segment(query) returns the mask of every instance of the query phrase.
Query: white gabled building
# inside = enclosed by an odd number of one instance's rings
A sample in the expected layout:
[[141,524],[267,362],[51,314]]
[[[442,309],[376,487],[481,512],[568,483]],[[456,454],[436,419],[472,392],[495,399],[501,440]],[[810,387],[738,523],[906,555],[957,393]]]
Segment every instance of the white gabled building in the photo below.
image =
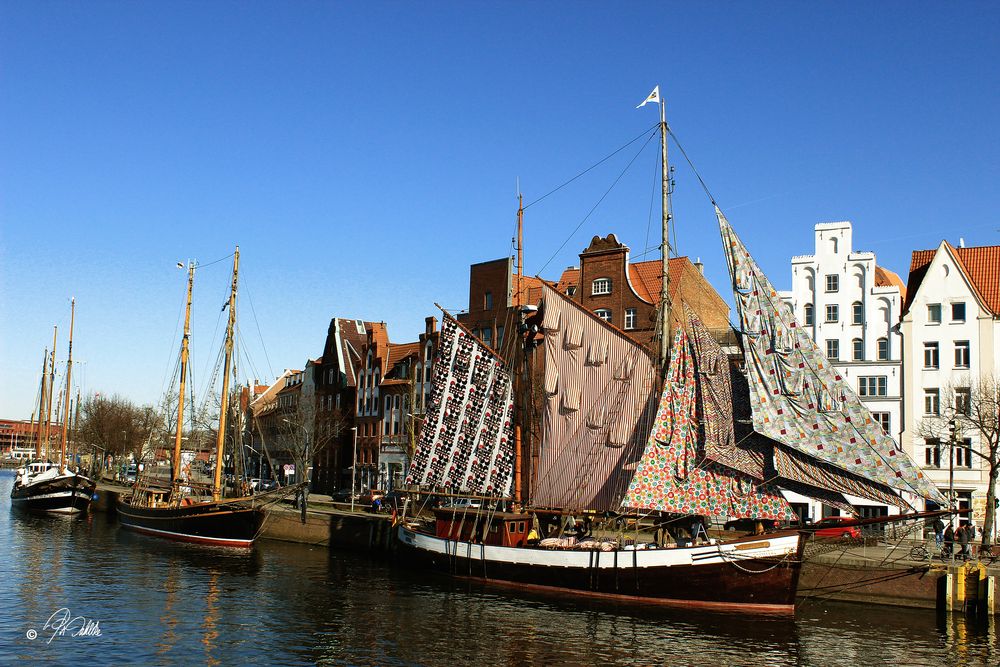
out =
[[[1000,377],[1000,246],[957,248],[944,241],[936,249],[913,251],[901,326],[904,348],[904,428],[902,445],[935,484],[947,495],[950,472],[947,421],[982,376]],[[968,447],[979,449],[979,438],[970,428],[957,434],[961,445],[954,450],[953,466],[955,499],[959,507],[973,509],[973,520],[981,527],[984,521],[988,471],[984,461],[966,451]]]
[[[792,257],[792,290],[782,293],[782,298],[792,306],[797,322],[806,329],[887,433],[898,442],[902,428],[902,384],[901,339],[897,328],[906,289],[898,275],[877,265],[874,252],[854,252],[852,245],[852,224],[845,221],[816,224],[815,229],[815,254]],[[794,505],[809,504],[808,514],[814,519],[837,512],[808,499],[785,493]],[[850,501],[865,515],[878,515],[896,511],[882,505],[873,505],[868,500],[850,497]]]

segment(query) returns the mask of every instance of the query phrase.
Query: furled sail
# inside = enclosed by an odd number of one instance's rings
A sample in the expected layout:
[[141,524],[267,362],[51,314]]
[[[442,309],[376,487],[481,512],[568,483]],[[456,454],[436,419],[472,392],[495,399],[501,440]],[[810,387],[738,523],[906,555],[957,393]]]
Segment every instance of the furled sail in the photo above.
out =
[[821,352],[808,334],[798,326],[788,305],[781,300],[776,291],[750,255],[720,210],[716,208],[717,215],[733,286],[735,301],[740,320],[755,431],[804,454],[861,477],[941,503],[945,502],[944,498],[895,442],[885,434],[870,413]]
[[652,397],[656,374],[649,354],[624,334],[545,284],[543,288],[542,317],[545,361],[543,434],[539,462],[532,493],[532,504],[536,506],[607,511],[618,507],[639,457],[652,414]]
[[[761,483],[747,475],[705,459],[699,446],[699,423],[697,411],[697,385],[694,361],[689,351],[689,338],[683,330],[677,330],[672,347],[668,375],[664,385],[655,422],[647,441],[646,447],[622,504],[628,508],[656,510],[681,514],[786,520],[795,516],[776,487]],[[725,424],[710,424],[712,420],[725,420],[725,416],[713,415],[705,412],[705,436],[717,428],[725,429]],[[731,410],[728,429],[732,431]]]
[[431,395],[425,420],[407,479],[407,484],[417,484],[470,495],[507,496],[511,493],[514,459],[511,378],[497,356],[466,331],[446,313],[441,328],[438,360],[434,365]]

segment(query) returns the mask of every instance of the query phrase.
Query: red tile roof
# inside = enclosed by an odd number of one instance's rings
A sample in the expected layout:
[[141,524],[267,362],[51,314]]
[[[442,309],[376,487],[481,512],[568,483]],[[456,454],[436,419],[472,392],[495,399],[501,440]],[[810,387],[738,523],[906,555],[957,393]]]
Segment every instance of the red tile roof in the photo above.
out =
[[882,267],[876,265],[875,272],[875,286],[888,287],[894,286],[899,289],[901,297],[905,302],[906,292],[906,286],[898,274]]
[[[1000,315],[1000,246],[989,246],[957,248],[945,241],[942,245],[950,252],[963,272],[983,306],[994,315]],[[907,286],[907,300],[903,313],[908,311],[916,292],[926,275],[929,266],[938,250],[914,250],[911,257],[910,273]]]
[[419,354],[421,346],[419,342],[413,342],[402,344],[389,344],[385,370],[387,375],[393,367],[401,361],[414,354]]

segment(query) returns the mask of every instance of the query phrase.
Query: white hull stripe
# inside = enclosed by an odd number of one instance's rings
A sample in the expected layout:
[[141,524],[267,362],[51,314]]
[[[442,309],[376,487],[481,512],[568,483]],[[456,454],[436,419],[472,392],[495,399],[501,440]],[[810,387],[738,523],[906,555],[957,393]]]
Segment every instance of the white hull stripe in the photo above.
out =
[[404,543],[420,550],[460,558],[470,558],[479,561],[553,567],[610,569],[626,567],[649,568],[717,564],[761,558],[784,558],[796,555],[799,538],[798,534],[770,537],[758,547],[748,548],[746,543],[734,543],[676,548],[603,552],[592,550],[551,550],[540,548],[506,547],[475,544],[444,539],[411,531],[400,526],[399,537]]
[[66,498],[77,497],[89,500],[91,499],[91,494],[80,491],[73,490],[71,491],[62,491],[45,494],[39,494],[23,497],[13,498],[13,502],[31,502],[39,500],[55,498]]
[[252,541],[242,539],[209,537],[168,531],[129,524],[123,522],[122,526],[138,531],[151,533],[183,539],[217,543],[221,544],[244,545],[249,546]]

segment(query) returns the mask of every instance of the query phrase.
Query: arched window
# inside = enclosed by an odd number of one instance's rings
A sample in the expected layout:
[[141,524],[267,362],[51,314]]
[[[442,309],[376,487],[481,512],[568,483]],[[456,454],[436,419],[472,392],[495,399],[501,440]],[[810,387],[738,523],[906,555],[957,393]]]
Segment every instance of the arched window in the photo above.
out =
[[605,321],[610,323],[612,316],[612,311],[608,309],[602,309],[598,309],[594,311],[595,315],[596,315]]
[[373,395],[373,402],[372,406],[373,414],[377,407],[379,401],[380,389],[380,369],[375,369],[374,373],[372,389]]
[[864,325],[864,307],[862,302],[857,301],[852,304],[852,324],[857,325]]
[[877,340],[877,360],[882,361],[889,360],[889,339],[884,337]]
[[387,434],[391,431],[389,430],[392,411],[392,396],[385,396],[384,402],[383,421],[383,433]]
[[400,428],[400,396],[396,395],[393,399],[393,403],[392,412],[393,416],[392,429],[392,435],[398,435]]
[[864,361],[864,344],[863,340],[859,338],[855,338],[852,342],[853,356],[853,361]]
[[830,239],[830,244],[831,250],[833,254],[837,254],[839,244],[839,240],[836,236]]
[[814,326],[814,307],[812,303],[807,303],[804,307],[804,325],[809,326]]
[[612,282],[610,278],[604,277],[593,280],[592,285],[592,295],[601,295],[610,294],[612,290]]

